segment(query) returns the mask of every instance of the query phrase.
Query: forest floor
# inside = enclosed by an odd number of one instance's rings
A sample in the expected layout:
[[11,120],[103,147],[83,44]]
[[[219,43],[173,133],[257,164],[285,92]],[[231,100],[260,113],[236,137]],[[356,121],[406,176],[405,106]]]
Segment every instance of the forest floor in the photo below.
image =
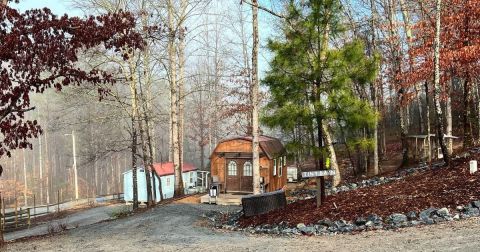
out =
[[213,211],[235,211],[240,208],[200,204],[166,204],[128,217],[81,227],[48,237],[25,240],[7,244],[4,249],[8,251],[138,251],[142,250],[157,251],[303,251],[319,250],[324,251],[450,251],[454,250],[471,251],[477,251],[480,246],[480,218],[475,218],[454,222],[448,222],[436,225],[400,229],[396,231],[387,231],[383,230],[364,232],[354,235],[322,236],[318,237],[296,236],[292,237],[286,236],[253,235],[242,232],[233,232],[213,229],[206,225],[207,221],[201,216]]
[[278,210],[265,214],[248,218],[242,217],[240,221],[240,227],[257,226],[263,224],[277,224],[281,222],[286,222],[290,225],[295,225],[299,223],[309,224],[324,219],[354,221],[359,217],[366,217],[370,214],[375,214],[385,218],[394,213],[401,213],[406,214],[411,211],[419,212],[431,207],[440,208],[447,207],[450,211],[455,210],[457,206],[466,205],[475,200],[480,200],[480,172],[469,174],[469,160],[474,159],[478,160],[480,156],[478,152],[467,158],[460,158],[453,161],[450,167],[443,167],[416,173],[396,181],[381,185],[362,188],[345,192],[341,192],[328,197],[321,207],[317,208],[315,199],[302,200],[291,203],[287,208]]

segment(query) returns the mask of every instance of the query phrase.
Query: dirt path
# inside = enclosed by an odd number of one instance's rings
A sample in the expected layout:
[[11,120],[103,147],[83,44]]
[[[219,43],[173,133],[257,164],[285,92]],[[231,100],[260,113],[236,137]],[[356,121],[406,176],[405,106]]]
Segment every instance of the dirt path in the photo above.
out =
[[100,222],[106,220],[111,219],[110,214],[118,209],[125,207],[125,204],[119,204],[116,204],[92,208],[84,211],[83,210],[72,214],[60,219],[51,221],[26,229],[8,233],[6,233],[4,237],[6,241],[8,241],[22,238],[32,236],[44,235],[49,233],[49,228],[54,228],[57,230],[61,229],[60,225],[65,225],[65,228],[69,229],[79,227],[85,226]]
[[219,207],[206,205],[176,204],[168,204],[128,218],[81,227],[53,237],[25,242],[19,242],[7,245],[6,250],[12,251],[141,251],[235,251],[310,251],[314,250],[325,251],[451,251],[455,250],[468,251],[479,251],[480,245],[480,219],[476,218],[465,221],[415,228],[406,228],[399,231],[385,231],[367,232],[355,235],[340,235],[328,237],[274,237],[262,235],[252,235],[235,232],[225,232],[215,231],[202,226],[202,214],[208,211],[219,209]]

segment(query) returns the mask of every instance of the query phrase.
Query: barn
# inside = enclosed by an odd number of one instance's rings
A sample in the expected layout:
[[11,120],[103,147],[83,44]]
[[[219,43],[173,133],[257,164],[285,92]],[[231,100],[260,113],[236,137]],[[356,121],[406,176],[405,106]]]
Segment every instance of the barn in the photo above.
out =
[[[253,193],[253,187],[252,142],[252,136],[243,136],[222,140],[216,147],[210,157],[211,169],[211,175],[220,185],[220,190],[224,192],[233,193],[237,192],[246,193]],[[261,186],[265,192],[271,192],[282,188],[286,183],[287,178],[286,169],[286,150],[279,139],[267,136],[260,136],[259,141]]]
[[[162,185],[162,193],[164,199],[172,198],[174,194],[174,167],[172,162],[166,162],[162,163],[155,163],[153,166],[158,176],[155,176],[156,194],[159,195],[159,178],[161,179]],[[185,194],[193,193],[196,186],[197,178],[197,168],[192,164],[188,163],[184,163],[182,177],[185,190]],[[138,199],[139,202],[147,202],[146,176],[144,167],[139,167],[137,170],[137,177]],[[133,199],[133,187],[132,170],[123,173],[124,183],[124,198],[126,202],[131,202]],[[157,201],[160,201],[160,197],[157,196]],[[154,185],[152,178],[152,186]]]

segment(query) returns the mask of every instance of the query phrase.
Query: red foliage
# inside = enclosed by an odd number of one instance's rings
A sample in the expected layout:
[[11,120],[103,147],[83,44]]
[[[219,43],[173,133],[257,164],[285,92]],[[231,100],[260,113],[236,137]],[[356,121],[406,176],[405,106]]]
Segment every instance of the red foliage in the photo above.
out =
[[[464,0],[444,0],[441,15],[441,43],[440,56],[441,82],[445,83],[453,77],[461,78],[469,81],[477,76],[480,71],[480,23],[478,19],[480,15],[480,1]],[[412,85],[421,81],[428,81],[433,80],[434,69],[433,59],[433,50],[435,30],[435,24],[434,15],[428,13],[424,13],[424,20],[417,23],[414,27],[414,36],[409,54],[410,55],[409,64],[412,64],[412,70],[402,73],[399,79],[404,81],[404,86]],[[429,9],[434,10],[433,5],[434,1],[425,1],[425,5],[433,7]]]
[[[468,160],[455,160],[452,168],[445,167],[440,169],[428,171],[409,176],[401,180],[378,186],[369,187],[341,193],[327,197],[326,201],[320,208],[316,208],[316,200],[314,199],[300,201],[290,204],[284,209],[278,210],[265,214],[249,218],[240,219],[240,225],[245,227],[250,225],[273,224],[285,221],[292,225],[300,223],[310,224],[326,218],[333,220],[343,219],[349,221],[353,221],[358,217],[366,217],[370,214],[376,214],[385,218],[394,213],[407,213],[411,211],[421,211],[431,207],[447,207],[454,210],[458,205],[465,205],[473,200],[480,200],[480,173],[469,175]],[[474,159],[480,157],[478,154]]]
[[[141,35],[134,31],[135,23],[134,17],[129,12],[122,12],[97,16],[91,16],[84,19],[65,15],[61,17],[52,14],[48,8],[31,10],[21,13],[16,10],[0,4],[0,98],[0,131],[2,136],[0,140],[0,158],[4,155],[10,156],[10,150],[21,148],[31,148],[30,139],[41,133],[41,128],[36,122],[24,119],[25,112],[34,109],[30,103],[30,92],[42,93],[45,89],[54,87],[59,90],[68,85],[111,83],[115,81],[111,75],[99,69],[85,70],[76,65],[78,61],[78,54],[84,50],[102,46],[110,51],[125,53],[124,49],[132,50],[143,46]],[[105,90],[99,90],[100,95],[104,95]]]

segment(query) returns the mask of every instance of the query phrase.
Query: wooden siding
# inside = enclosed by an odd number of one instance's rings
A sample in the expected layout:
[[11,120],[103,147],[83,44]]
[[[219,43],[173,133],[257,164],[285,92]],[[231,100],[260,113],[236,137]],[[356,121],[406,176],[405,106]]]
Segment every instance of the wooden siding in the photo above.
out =
[[[251,160],[252,145],[250,141],[239,139],[232,140],[219,143],[210,157],[211,163],[211,175],[218,177],[219,181],[222,185],[222,192],[229,188],[226,184],[227,172],[227,160],[231,160],[236,158],[245,160],[246,159]],[[261,169],[260,170],[260,176],[264,177],[264,181],[267,186],[266,191],[268,192],[280,189],[285,185],[287,180],[286,167],[282,167],[282,176],[279,176],[279,171],[274,177],[273,172],[274,160],[269,158],[260,150],[261,155],[260,162]],[[241,169],[244,167],[238,166],[237,169]],[[239,163],[244,163],[239,161]]]

